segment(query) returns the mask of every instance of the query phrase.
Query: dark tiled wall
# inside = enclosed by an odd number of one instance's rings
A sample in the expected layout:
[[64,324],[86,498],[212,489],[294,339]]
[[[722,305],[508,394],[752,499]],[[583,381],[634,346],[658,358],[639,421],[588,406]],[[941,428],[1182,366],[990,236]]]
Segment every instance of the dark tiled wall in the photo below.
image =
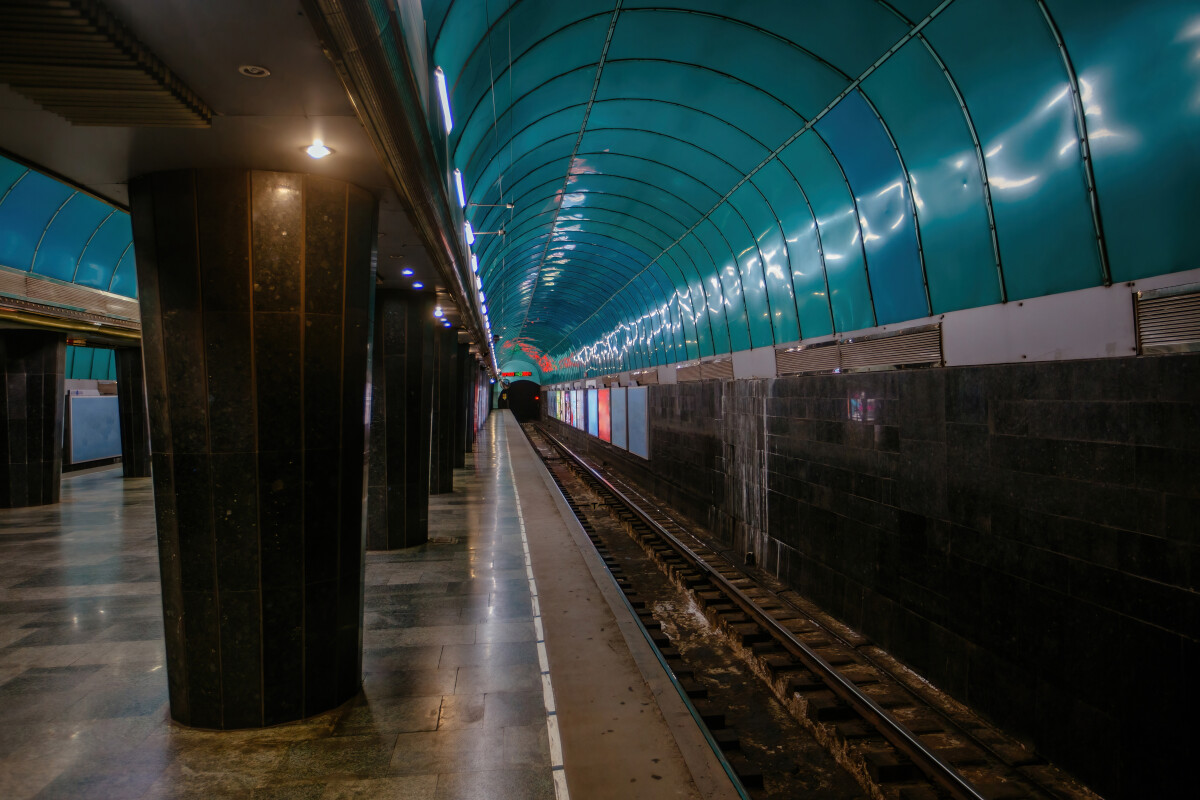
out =
[[128,478],[151,477],[150,445],[143,373],[142,354],[140,348],[124,347],[115,349],[123,475]]
[[27,330],[0,330],[0,428],[0,509],[58,503],[62,463],[63,416],[64,408],[65,336],[57,333]]
[[231,169],[158,173],[133,180],[130,186],[151,435],[154,490],[162,576],[168,676],[172,717],[185,724],[213,728],[257,727],[289,721],[330,709],[357,693],[361,684],[365,446],[364,406],[372,306],[376,202],[368,192],[342,182],[309,175]]
[[1182,717],[1200,706],[1200,407],[1200,355],[1173,356],[782,378],[771,381],[704,382],[651,387],[651,460],[648,464],[601,446],[607,458],[674,500],[812,599],[879,642],[947,691],[1035,742],[1040,751],[1112,797],[1184,796],[1191,748]]
[[374,346],[372,419],[368,491],[368,549],[386,550],[417,545],[427,541],[430,474],[430,426],[434,368],[433,359],[433,295],[386,289],[377,291]]

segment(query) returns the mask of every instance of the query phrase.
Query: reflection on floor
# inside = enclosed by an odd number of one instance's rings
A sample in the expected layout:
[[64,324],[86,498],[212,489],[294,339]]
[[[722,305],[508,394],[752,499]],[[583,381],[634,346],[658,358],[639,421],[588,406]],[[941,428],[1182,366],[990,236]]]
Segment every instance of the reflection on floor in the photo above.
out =
[[325,798],[554,798],[530,597],[511,486],[493,465],[507,450],[482,442],[475,455],[480,468],[455,471],[456,492],[431,498],[432,543],[414,550],[368,556],[363,695],[337,710],[300,723],[260,731],[220,733],[185,728],[169,722],[155,538],[149,480],[122,480],[119,469],[65,477],[60,505],[0,512],[0,798]]

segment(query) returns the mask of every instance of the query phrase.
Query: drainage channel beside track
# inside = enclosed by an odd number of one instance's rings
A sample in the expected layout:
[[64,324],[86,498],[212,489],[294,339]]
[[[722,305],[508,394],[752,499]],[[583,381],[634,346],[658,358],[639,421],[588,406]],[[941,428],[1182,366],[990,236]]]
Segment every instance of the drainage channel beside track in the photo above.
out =
[[[540,426],[525,424],[524,429],[654,643],[750,795],[759,798],[860,796],[863,791],[881,800],[1095,798],[1092,793],[1015,740],[985,724],[964,707],[945,697],[860,635],[824,615],[776,581],[729,558],[721,545],[617,476],[588,464]],[[857,783],[853,788],[825,762],[830,754]],[[824,752],[814,752],[812,741],[819,742]]]

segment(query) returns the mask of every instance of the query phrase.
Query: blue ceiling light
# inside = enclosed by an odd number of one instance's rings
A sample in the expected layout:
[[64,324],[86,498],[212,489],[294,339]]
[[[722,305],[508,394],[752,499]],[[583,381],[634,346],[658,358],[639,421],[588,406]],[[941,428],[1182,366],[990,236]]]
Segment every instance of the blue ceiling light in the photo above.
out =
[[404,276],[410,276],[414,274],[414,271],[410,268],[404,268],[401,273]]
[[467,205],[462,178],[461,170],[455,169],[453,173],[457,194],[460,205],[460,207],[465,209]]
[[415,282],[411,285],[415,289],[422,289],[424,288],[424,284],[420,282]]
[[475,240],[475,235],[471,223],[467,220],[464,224],[464,233],[467,245],[472,245]]
[[440,66],[435,69],[435,77],[444,121],[447,134],[453,129],[453,122],[447,88],[445,75]]

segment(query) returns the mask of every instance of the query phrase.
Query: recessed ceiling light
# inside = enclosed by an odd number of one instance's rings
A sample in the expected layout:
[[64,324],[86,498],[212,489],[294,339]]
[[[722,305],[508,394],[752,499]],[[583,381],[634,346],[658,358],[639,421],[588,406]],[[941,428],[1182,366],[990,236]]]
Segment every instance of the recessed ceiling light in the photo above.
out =
[[413,270],[410,268],[406,268],[402,270],[401,274],[404,276],[409,276],[413,275]]
[[424,284],[420,282],[415,282],[411,285],[416,289],[422,289],[424,288]]
[[314,139],[313,143],[303,150],[314,159],[320,159],[331,154],[333,150],[324,145],[321,139]]
[[256,65],[239,65],[238,72],[244,76],[255,78],[263,78],[271,75],[270,70],[264,67]]

